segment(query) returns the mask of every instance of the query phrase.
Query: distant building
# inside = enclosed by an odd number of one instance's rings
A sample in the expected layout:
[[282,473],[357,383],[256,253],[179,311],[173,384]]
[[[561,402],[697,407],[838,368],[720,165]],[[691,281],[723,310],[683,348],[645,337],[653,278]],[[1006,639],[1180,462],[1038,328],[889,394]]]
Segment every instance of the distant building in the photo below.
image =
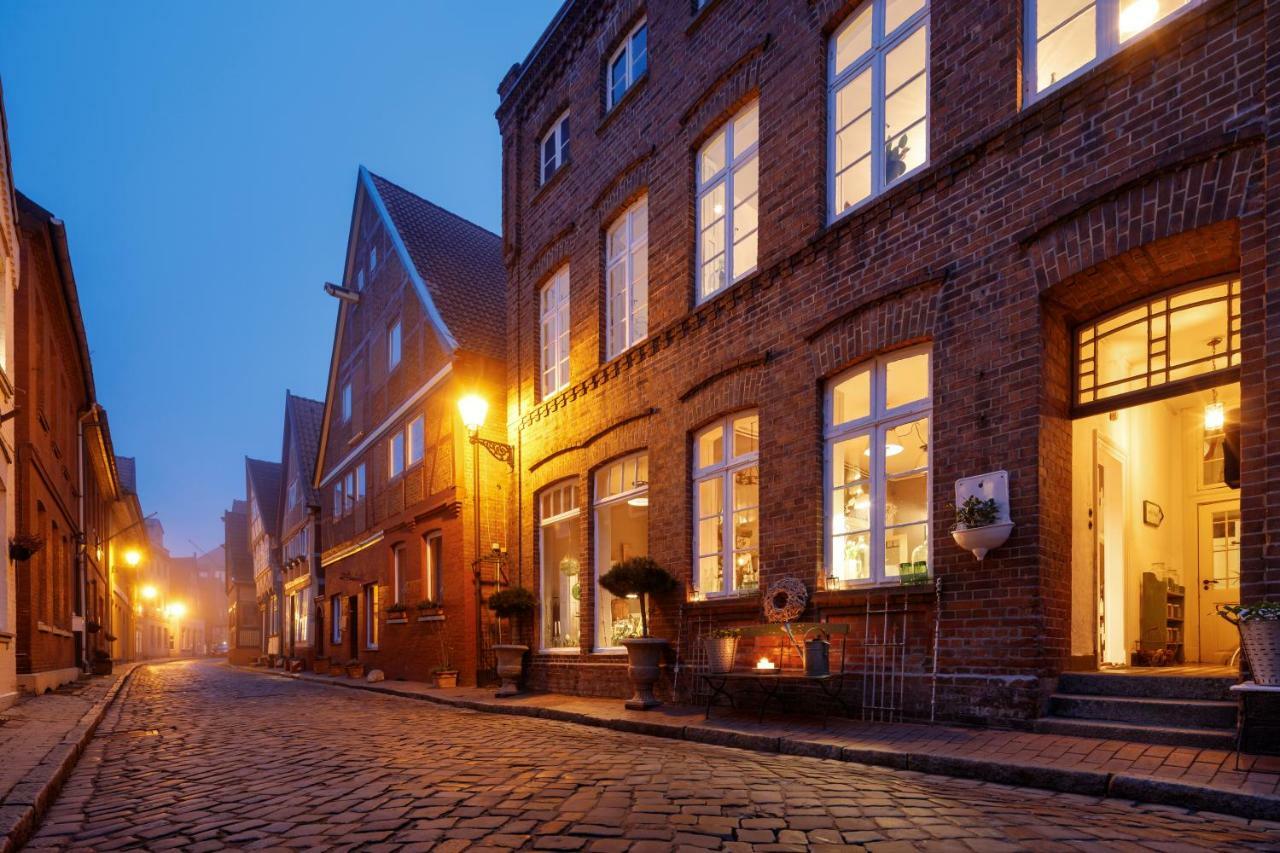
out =
[[[448,664],[459,670],[461,683],[475,683],[478,673],[494,668],[487,650],[494,640],[483,601],[503,571],[505,488],[511,468],[469,442],[456,405],[465,393],[481,394],[493,409],[481,437],[505,443],[505,315],[504,274],[499,237],[362,168],[358,177],[339,301],[315,480],[323,510],[321,527],[326,649],[332,660],[357,659],[394,677],[427,679],[434,668]],[[484,499],[477,512],[472,485],[477,461]]]
[[324,616],[317,612],[317,599],[323,595],[324,581],[320,566],[320,498],[313,482],[324,403],[286,393],[278,515],[279,519],[284,602],[284,654],[291,658],[312,658],[324,642],[318,631]]
[[249,510],[247,501],[233,500],[231,508],[223,514],[224,534],[225,594],[228,636],[228,658],[231,663],[244,665],[253,662],[262,652],[262,634],[254,583],[253,558],[249,540]]
[[246,493],[249,510],[249,542],[252,559],[253,576],[262,638],[261,655],[282,656],[281,630],[282,626],[281,606],[283,587],[280,565],[279,534],[279,496],[281,465],[275,462],[246,458]]

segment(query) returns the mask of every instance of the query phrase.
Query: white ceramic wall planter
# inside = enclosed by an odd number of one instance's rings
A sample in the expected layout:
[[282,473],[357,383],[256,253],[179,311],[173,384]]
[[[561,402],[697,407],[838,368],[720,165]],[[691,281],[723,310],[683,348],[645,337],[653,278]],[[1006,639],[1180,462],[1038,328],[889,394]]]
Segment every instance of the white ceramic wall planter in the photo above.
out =
[[953,538],[960,547],[973,553],[977,560],[982,561],[988,552],[1003,545],[1008,540],[1014,526],[1009,517],[1008,476],[1007,471],[998,471],[957,480],[955,486],[955,504],[958,508],[970,497],[976,497],[982,500],[995,499],[999,511],[996,523],[978,528],[958,528],[952,531]]
[[983,560],[989,551],[1002,545],[1007,541],[1014,526],[1012,522],[1006,521],[983,527],[970,529],[957,529],[952,532],[953,539],[964,549],[972,552],[979,561]]

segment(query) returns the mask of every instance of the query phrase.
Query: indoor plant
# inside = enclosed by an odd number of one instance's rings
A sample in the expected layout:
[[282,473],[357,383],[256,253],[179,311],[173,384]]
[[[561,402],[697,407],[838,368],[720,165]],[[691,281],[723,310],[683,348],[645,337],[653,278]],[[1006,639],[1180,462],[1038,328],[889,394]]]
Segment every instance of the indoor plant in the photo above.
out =
[[980,562],[991,549],[1001,546],[1007,540],[1013,527],[1012,521],[1000,521],[1000,508],[995,498],[983,499],[970,494],[956,510],[956,522],[952,530],[952,536],[959,546],[972,552]]
[[1218,610],[1219,615],[1236,625],[1240,632],[1241,644],[1255,683],[1260,686],[1280,687],[1280,601],[1263,601],[1254,604],[1244,605],[1219,604]]
[[709,636],[705,640],[709,672],[717,674],[730,672],[733,668],[735,660],[738,642],[741,632],[739,628],[717,628],[712,630]]
[[629,673],[636,695],[625,704],[631,710],[647,710],[661,704],[653,693],[653,686],[660,673],[660,665],[667,643],[665,639],[650,637],[648,625],[649,596],[667,594],[676,589],[679,583],[668,571],[646,555],[626,559],[613,565],[599,580],[600,585],[613,595],[619,597],[636,596],[639,601],[641,620],[641,636],[622,640],[622,644],[627,648],[629,660]]
[[[518,682],[522,675],[524,654],[528,651],[528,646],[520,644],[505,644],[499,643],[493,647],[497,658],[497,672],[502,681],[500,688],[495,695],[499,697],[514,695],[519,692]],[[516,586],[494,592],[488,600],[488,607],[501,619],[517,619],[528,613],[532,612],[536,605],[536,600],[530,591],[520,586]],[[501,639],[501,625],[499,625],[499,639]]]

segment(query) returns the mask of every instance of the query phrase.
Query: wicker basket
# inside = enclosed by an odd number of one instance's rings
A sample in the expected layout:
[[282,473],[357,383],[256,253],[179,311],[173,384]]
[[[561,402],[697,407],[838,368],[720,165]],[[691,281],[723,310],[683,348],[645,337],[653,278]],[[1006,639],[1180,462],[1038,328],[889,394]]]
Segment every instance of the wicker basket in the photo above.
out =
[[1255,619],[1238,623],[1243,646],[1255,683],[1261,686],[1280,687],[1280,621]]
[[716,638],[712,637],[705,640],[707,653],[709,672],[715,674],[727,673],[733,670],[738,642],[738,637],[730,637]]

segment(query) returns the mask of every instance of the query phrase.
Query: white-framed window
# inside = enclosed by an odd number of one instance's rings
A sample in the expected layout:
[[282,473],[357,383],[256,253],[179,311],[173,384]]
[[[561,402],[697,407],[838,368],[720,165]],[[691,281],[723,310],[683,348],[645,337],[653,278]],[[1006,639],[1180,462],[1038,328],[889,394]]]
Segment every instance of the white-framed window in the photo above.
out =
[[356,285],[358,291],[363,291],[365,284],[365,276],[364,269],[360,268],[357,272]]
[[366,475],[366,467],[364,463],[360,463],[356,468],[355,473],[356,492],[355,499],[357,503],[366,498],[366,488],[367,484]]
[[647,251],[647,198],[642,198],[618,217],[608,230],[606,240],[606,358],[611,359],[647,337],[648,318]]
[[1098,62],[1115,54],[1135,38],[1180,10],[1196,5],[1199,0],[1025,0],[1024,31],[1026,38],[1024,78],[1029,100],[1075,77]]
[[549,651],[578,651],[581,645],[580,622],[582,588],[580,514],[577,480],[572,480],[548,487],[539,494],[539,544],[541,569],[542,649]]
[[389,438],[389,477],[393,478],[400,475],[405,470],[405,431],[398,430]]
[[423,535],[423,570],[422,587],[423,599],[439,605],[442,601],[442,533],[438,531],[431,531]]
[[400,363],[401,357],[401,321],[397,320],[387,328],[387,359],[388,371],[393,370]]
[[702,146],[697,157],[697,258],[698,280],[697,301],[702,302],[754,270],[757,264],[759,209],[759,103],[757,99],[737,113]]
[[311,589],[307,587],[291,595],[290,607],[292,611],[293,627],[293,636],[296,643],[311,644],[311,625],[310,612],[312,604],[312,598]]
[[893,581],[901,574],[931,572],[930,541],[931,502],[930,479],[931,352],[927,345],[893,352],[856,366],[828,383],[825,398],[825,492],[827,587],[832,588]]
[[642,556],[648,554],[648,453],[641,452],[613,462],[596,471],[593,508],[596,544],[594,566],[596,615],[595,649],[616,652],[623,649],[622,639],[640,636],[641,623],[638,599],[616,598],[599,584],[599,577],[617,563],[632,556]]
[[539,151],[539,166],[540,184],[544,184],[563,166],[569,162],[569,113],[567,111],[557,118],[540,142]]
[[693,450],[694,508],[695,517],[693,534],[697,592],[702,596],[711,597],[752,592],[759,589],[759,415],[753,411],[729,415],[695,434]]
[[550,396],[569,383],[569,293],[570,287],[569,268],[567,264],[554,274],[540,292],[542,397]]
[[370,248],[369,257],[369,268],[371,273],[377,268],[378,258],[377,247],[375,245]]
[[643,20],[630,31],[609,60],[607,79],[607,99],[606,108],[610,109],[620,101],[623,96],[647,71],[647,21]]
[[380,600],[379,587],[375,584],[368,584],[363,587],[363,593],[365,625],[365,649],[376,650],[379,645],[379,630]]
[[344,478],[344,514],[349,514],[353,511],[357,498],[355,475],[355,470],[347,472]]
[[344,486],[343,481],[340,477],[334,485],[333,498],[333,514],[334,518],[339,518],[343,516],[344,500]]
[[407,580],[406,550],[404,544],[397,544],[392,549],[393,603],[400,603],[405,602],[405,587]]
[[406,429],[407,453],[406,468],[422,461],[424,453],[424,418],[421,414],[410,421]]
[[343,384],[341,392],[341,414],[342,422],[346,423],[351,420],[353,407],[352,385],[349,381]]
[[340,644],[342,640],[342,598],[335,594],[330,600],[330,639],[332,644]]
[[834,220],[925,164],[928,159],[929,68],[928,7],[927,0],[869,0],[856,10],[831,37],[829,49],[829,170],[828,191],[830,218]]
[[291,509],[297,506],[299,494],[299,486],[298,481],[295,479],[289,483],[287,502],[287,509]]

